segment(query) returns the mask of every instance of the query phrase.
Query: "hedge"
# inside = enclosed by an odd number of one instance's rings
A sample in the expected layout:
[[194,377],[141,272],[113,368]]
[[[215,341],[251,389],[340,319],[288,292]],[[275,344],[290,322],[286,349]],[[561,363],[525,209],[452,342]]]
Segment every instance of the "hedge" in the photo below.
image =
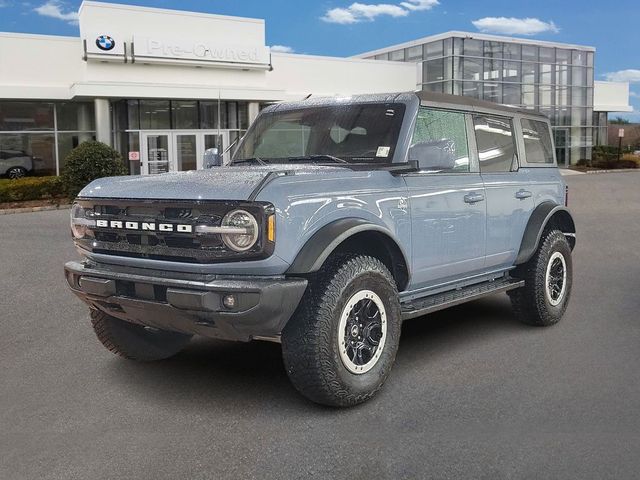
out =
[[126,175],[128,172],[123,162],[120,154],[114,149],[103,143],[95,141],[88,141],[82,143],[71,151],[66,158],[65,165],[62,171],[61,179],[66,189],[66,193],[71,197],[75,197],[81,189],[94,180],[99,178],[113,176]]
[[60,177],[52,176],[47,177],[30,177],[12,180],[4,179],[0,180],[0,202],[8,202],[34,200],[64,197],[65,193],[65,189]]

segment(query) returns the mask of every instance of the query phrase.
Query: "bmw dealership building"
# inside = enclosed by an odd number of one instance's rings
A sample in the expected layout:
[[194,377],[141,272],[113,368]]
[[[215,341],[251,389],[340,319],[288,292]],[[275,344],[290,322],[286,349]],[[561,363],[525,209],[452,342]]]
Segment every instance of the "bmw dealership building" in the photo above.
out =
[[594,81],[595,49],[587,47],[456,32],[430,37],[349,58],[313,56],[270,51],[265,40],[265,24],[263,20],[84,1],[79,10],[80,37],[69,37],[0,33],[0,162],[9,163],[15,158],[31,157],[34,174],[59,174],[69,151],[84,140],[95,139],[109,144],[121,152],[132,173],[154,173],[202,168],[202,155],[208,147],[224,148],[244,133],[264,104],[313,96],[417,90],[446,92],[531,108],[549,115],[553,124],[559,162],[566,165],[591,156],[591,146],[606,141],[607,113],[630,111],[628,84]]

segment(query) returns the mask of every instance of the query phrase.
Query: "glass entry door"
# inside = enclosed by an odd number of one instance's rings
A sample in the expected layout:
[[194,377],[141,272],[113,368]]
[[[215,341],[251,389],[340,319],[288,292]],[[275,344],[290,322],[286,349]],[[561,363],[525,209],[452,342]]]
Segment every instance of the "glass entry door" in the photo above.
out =
[[[141,132],[141,150],[140,154],[141,164],[140,172],[145,175],[163,173],[173,171],[183,171],[203,169],[203,159],[205,150],[211,148],[217,148],[220,154],[229,146],[229,131],[216,132],[206,131],[184,131]],[[224,154],[225,165],[229,162],[231,157],[231,151]]]
[[145,134],[143,137],[142,148],[143,146],[142,158],[141,173],[146,174],[155,174],[167,172],[171,170],[171,156],[170,134]]
[[555,142],[557,162],[558,166],[568,166],[569,154],[569,130],[564,128],[554,128],[555,138]]
[[182,134],[174,133],[175,143],[174,141],[175,147],[176,171],[182,171],[195,170],[202,167],[199,165],[202,155],[198,143],[198,139],[196,134]]

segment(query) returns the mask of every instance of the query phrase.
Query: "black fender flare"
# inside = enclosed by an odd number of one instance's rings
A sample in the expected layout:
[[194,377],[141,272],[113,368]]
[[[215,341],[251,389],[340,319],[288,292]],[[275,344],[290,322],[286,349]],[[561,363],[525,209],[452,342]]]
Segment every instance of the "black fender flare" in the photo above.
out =
[[532,257],[537,249],[544,230],[550,220],[554,217],[558,218],[563,233],[573,240],[569,242],[572,249],[575,245],[575,235],[576,231],[574,221],[569,210],[565,207],[552,202],[543,202],[535,208],[530,217],[525,230],[518,255],[514,263],[518,265],[525,263]]
[[403,256],[406,265],[410,265],[404,252],[390,234],[388,230],[381,226],[360,218],[343,218],[329,223],[325,225],[312,235],[298,253],[286,273],[289,274],[305,274],[318,271],[325,261],[338,246],[346,240],[356,234],[367,231],[382,233],[389,241],[394,243],[398,250]]

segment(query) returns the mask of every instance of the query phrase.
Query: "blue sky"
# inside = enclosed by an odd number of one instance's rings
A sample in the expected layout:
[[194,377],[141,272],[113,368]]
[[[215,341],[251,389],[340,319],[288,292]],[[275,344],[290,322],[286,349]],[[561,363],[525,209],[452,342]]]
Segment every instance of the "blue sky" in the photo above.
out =
[[[180,0],[130,0],[122,3],[260,18],[266,19],[267,44],[288,48],[299,53],[346,56],[450,30],[479,31],[554,41],[596,46],[596,79],[631,81],[631,99],[635,112],[629,116],[640,121],[640,3],[636,0],[542,0],[519,2],[512,0],[379,0],[375,1],[309,0]],[[78,35],[78,28],[75,19],[80,0],[0,0],[0,31],[69,35]]]

